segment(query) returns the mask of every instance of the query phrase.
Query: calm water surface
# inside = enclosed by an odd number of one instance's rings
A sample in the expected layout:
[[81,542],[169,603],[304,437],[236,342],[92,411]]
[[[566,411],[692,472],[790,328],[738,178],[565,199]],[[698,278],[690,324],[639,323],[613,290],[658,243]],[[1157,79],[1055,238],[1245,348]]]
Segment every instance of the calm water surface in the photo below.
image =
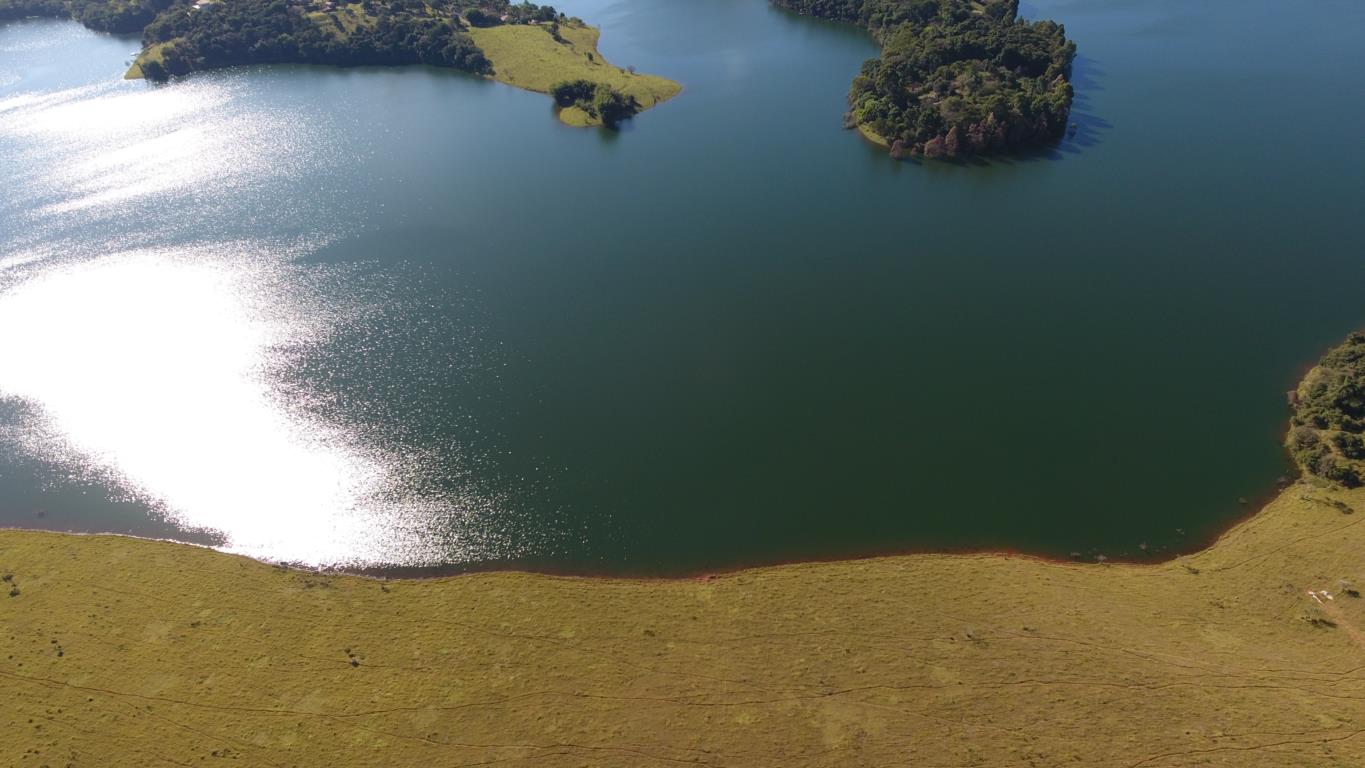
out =
[[138,43],[47,20],[0,26],[0,524],[176,537],[262,557],[351,566],[513,564],[550,569],[666,573],[799,558],[966,546],[1149,557],[1197,546],[1272,489],[1287,465],[1279,446],[1286,390],[1323,349],[1365,321],[1362,216],[1365,4],[1344,0],[1302,5],[1260,0],[1046,0],[1025,11],[1062,20],[1078,43],[1076,135],[1042,157],[973,165],[895,163],[839,126],[849,79],[876,49],[861,31],[775,12],[761,0],[571,0],[565,10],[602,24],[607,57],[682,81],[686,92],[615,134],[557,125],[546,98],[449,71],[275,67],[208,73],[163,88],[119,79]]

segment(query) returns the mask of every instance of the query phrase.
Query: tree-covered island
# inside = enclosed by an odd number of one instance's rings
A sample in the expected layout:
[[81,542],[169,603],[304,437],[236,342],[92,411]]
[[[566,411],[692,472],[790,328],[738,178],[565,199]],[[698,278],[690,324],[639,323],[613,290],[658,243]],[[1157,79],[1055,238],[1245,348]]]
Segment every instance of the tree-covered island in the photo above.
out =
[[576,101],[557,111],[565,122],[575,125],[612,125],[679,93],[679,84],[608,63],[596,49],[598,30],[547,5],[505,0],[253,0],[0,0],[0,21],[35,16],[71,18],[95,30],[128,34],[141,33],[143,49],[127,76],[162,81],[203,70],[250,64],[306,63],[341,66],[418,64],[459,69],[551,95],[561,83],[587,82],[593,93],[581,105]]
[[1052,21],[1029,22],[1018,17],[1018,0],[771,0],[776,5],[807,15],[864,25],[883,47],[880,58],[867,61],[851,86],[846,124],[888,148],[894,156],[949,157],[1013,152],[1052,143],[1064,136],[1074,93],[1069,78],[1076,47],[1066,36],[1064,27]]

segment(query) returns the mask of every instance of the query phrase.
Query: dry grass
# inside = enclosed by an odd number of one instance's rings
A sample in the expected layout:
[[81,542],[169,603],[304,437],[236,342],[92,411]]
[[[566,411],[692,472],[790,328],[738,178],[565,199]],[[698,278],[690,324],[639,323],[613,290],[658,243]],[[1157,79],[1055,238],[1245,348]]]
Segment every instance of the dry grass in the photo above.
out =
[[[759,569],[708,579],[653,581],[566,578],[500,573],[426,581],[380,581],[293,571],[187,546],[120,538],[0,531],[0,567],[20,594],[0,599],[0,677],[6,694],[0,750],[17,765],[216,765],[215,757],[239,758],[239,765],[319,766],[424,765],[647,766],[686,763],[723,766],[1355,766],[1365,761],[1365,600],[1346,596],[1341,578],[1365,584],[1365,492],[1343,493],[1300,483],[1205,552],[1157,566],[1060,564],[1003,556],[913,556]],[[1309,589],[1332,591],[1322,606]],[[1347,515],[1333,501],[1362,510]]]
[[[678,83],[658,76],[630,73],[627,69],[607,62],[597,50],[599,31],[591,26],[562,23],[559,28],[562,42],[554,40],[547,25],[505,25],[470,30],[471,36],[492,63],[495,79],[527,90],[548,93],[555,84],[570,80],[582,79],[609,86],[636,98],[645,110],[677,95],[682,89]],[[601,124],[588,118],[581,110],[563,110],[560,117],[570,124],[579,125]]]
[[890,148],[891,144],[886,138],[877,133],[871,128],[865,125],[859,124],[857,128],[858,133],[866,140],[882,148]]

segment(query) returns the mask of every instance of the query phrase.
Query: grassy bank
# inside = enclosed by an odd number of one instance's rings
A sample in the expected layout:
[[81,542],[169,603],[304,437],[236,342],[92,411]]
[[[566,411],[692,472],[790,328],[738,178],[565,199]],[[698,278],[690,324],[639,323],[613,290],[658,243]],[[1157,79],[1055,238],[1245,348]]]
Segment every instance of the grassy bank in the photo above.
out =
[[143,64],[149,64],[164,65],[164,56],[167,49],[173,46],[173,43],[157,43],[145,48],[136,58],[124,76],[124,79],[144,79]]
[[891,145],[889,141],[877,133],[871,128],[865,125],[860,124],[856,128],[859,134],[868,141],[880,147],[889,149]]
[[1365,335],[1356,334],[1326,356],[1298,388],[1289,444],[1306,475],[1205,551],[1156,565],[1059,563],[1005,555],[918,555],[755,569],[716,577],[652,581],[490,573],[422,581],[385,581],[291,570],[189,546],[116,537],[0,530],[0,679],[6,696],[0,750],[15,765],[122,766],[172,765],[365,766],[886,766],[1358,766],[1365,753],[1365,536],[1365,491],[1326,480],[1356,466],[1365,374]]
[[[597,50],[599,31],[594,27],[572,23],[562,23],[557,26],[559,39],[555,39],[547,25],[506,25],[470,29],[470,36],[492,63],[495,79],[520,88],[548,94],[556,83],[581,79],[608,86],[636,99],[645,110],[678,95],[682,85],[662,77],[632,73],[628,68],[610,63]],[[593,125],[601,123],[579,109],[571,107],[559,111],[560,120],[572,125]]]
[[[912,556],[758,569],[707,579],[636,581],[490,573],[427,581],[378,581],[287,570],[203,549],[123,538],[0,531],[0,565],[16,595],[0,598],[0,674],[6,694],[0,752],[28,765],[214,765],[229,757],[244,765],[593,765],[842,766],[873,765],[1000,766],[1355,765],[1365,750],[1365,600],[1349,596],[1341,579],[1365,584],[1365,491],[1338,491],[1301,482],[1204,552],[1159,566],[1061,564],[1008,556]],[[1335,599],[1311,598],[1307,590],[1328,590]]]

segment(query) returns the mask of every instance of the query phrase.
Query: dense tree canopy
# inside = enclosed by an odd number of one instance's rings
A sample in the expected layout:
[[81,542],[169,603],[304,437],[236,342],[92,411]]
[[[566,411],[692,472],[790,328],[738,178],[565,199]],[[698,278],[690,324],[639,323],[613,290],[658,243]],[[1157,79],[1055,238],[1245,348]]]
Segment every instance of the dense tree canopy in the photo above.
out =
[[1360,486],[1365,479],[1365,380],[1365,334],[1355,332],[1340,346],[1329,352],[1305,378],[1294,395],[1295,409],[1287,442],[1289,450],[1303,471],[1349,487]]
[[312,11],[304,4],[285,0],[232,0],[193,7],[182,0],[147,26],[142,37],[147,47],[166,42],[159,65],[155,61],[143,64],[144,74],[154,80],[195,70],[251,63],[305,62],[344,65],[389,64],[424,64],[453,67],[478,72],[489,72],[488,61],[454,18],[454,9],[445,9],[416,0],[364,4],[360,13],[342,14]]
[[562,16],[551,6],[495,0],[216,0],[196,4],[194,0],[0,0],[0,20],[38,15],[72,18],[96,30],[129,33],[142,32],[144,46],[156,53],[138,61],[144,76],[159,81],[196,70],[244,64],[297,62],[342,65],[415,64],[451,67],[487,74],[491,64],[465,31],[466,18],[490,24],[553,21]]
[[171,5],[171,0],[0,0],[0,20],[39,16],[71,18],[96,31],[122,33],[138,33],[159,14]]
[[883,44],[882,57],[865,62],[850,91],[849,125],[861,126],[885,140],[894,154],[920,154],[933,157],[1012,151],[1057,140],[1063,135],[1074,92],[1068,80],[1075,49],[1062,26],[1050,21],[1030,22],[1018,19],[1018,0],[987,0],[975,3],[965,0],[773,0],[775,4],[808,14],[866,25]]
[[559,83],[552,87],[551,94],[561,108],[576,106],[608,127],[614,127],[622,120],[632,117],[640,111],[640,104],[635,98],[607,85],[595,83],[588,80],[579,79]]

